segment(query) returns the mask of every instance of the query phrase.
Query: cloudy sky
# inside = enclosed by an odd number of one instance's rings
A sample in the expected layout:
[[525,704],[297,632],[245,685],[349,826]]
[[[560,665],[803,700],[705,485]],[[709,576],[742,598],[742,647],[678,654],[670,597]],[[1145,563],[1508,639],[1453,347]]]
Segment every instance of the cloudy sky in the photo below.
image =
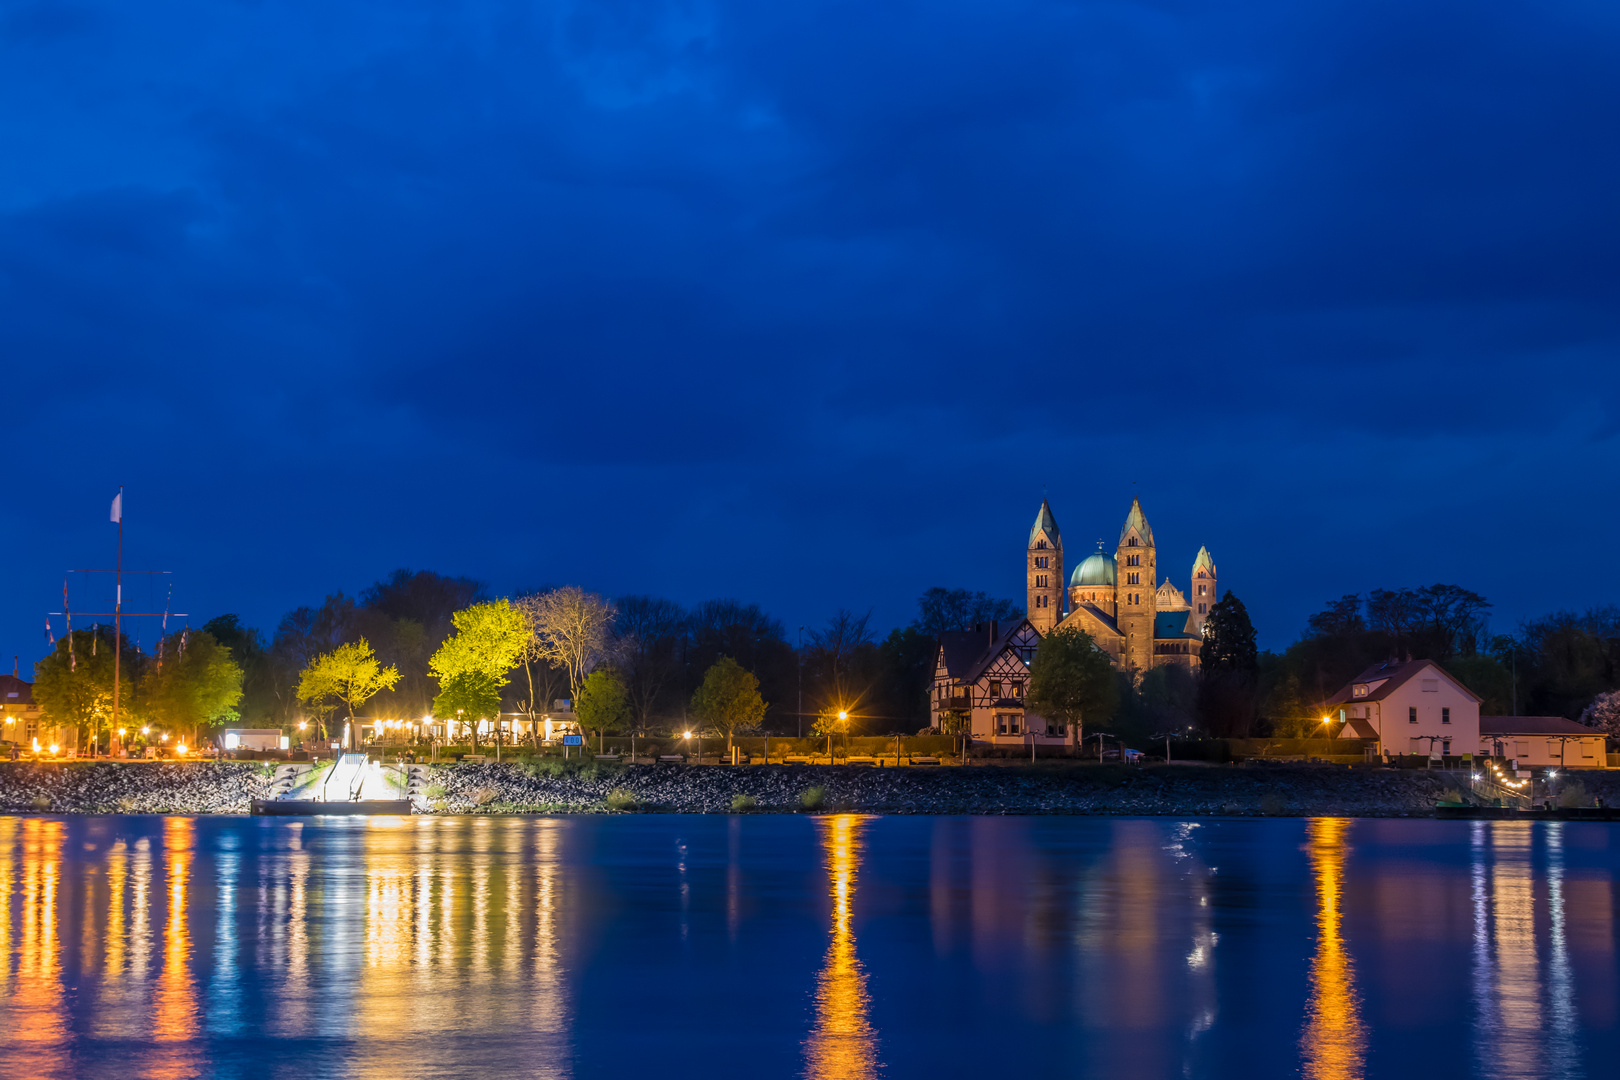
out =
[[[199,619],[230,610],[269,630],[283,611],[404,566],[477,576],[501,593],[568,581],[602,591],[758,600],[793,630],[847,605],[894,626],[935,583],[1022,596],[1023,545],[1044,489],[1076,563],[1101,537],[1112,547],[1133,493],[1141,496],[1174,580],[1206,543],[1270,647],[1285,646],[1325,599],[1374,587],[1453,582],[1487,594],[1499,629],[1548,609],[1619,600],[1620,8],[1589,2],[821,2],[221,2],[0,2],[0,342],[7,477],[0,541],[0,648],[36,660],[67,569],[110,565],[109,499],[125,484],[128,564],[175,570],[175,607]],[[109,590],[86,584],[73,604],[96,607]]]

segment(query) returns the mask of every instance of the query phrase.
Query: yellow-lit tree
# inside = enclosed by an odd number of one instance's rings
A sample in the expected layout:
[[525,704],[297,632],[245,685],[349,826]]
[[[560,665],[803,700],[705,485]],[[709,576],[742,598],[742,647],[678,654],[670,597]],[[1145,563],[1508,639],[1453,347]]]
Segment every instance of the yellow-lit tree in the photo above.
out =
[[384,666],[377,660],[369,643],[363,637],[356,642],[341,645],[331,652],[319,655],[308,664],[301,673],[297,695],[300,701],[319,707],[321,703],[334,699],[347,707],[352,741],[356,736],[355,715],[360,706],[380,691],[390,689],[400,680],[400,674],[395,666]]
[[477,720],[493,712],[498,718],[501,689],[510,683],[509,674],[521,661],[532,637],[526,614],[504,599],[475,604],[454,613],[452,620],[455,631],[429,660],[429,671],[440,683],[440,692],[434,701],[435,713],[448,716],[458,710],[471,719],[473,746],[477,747]]

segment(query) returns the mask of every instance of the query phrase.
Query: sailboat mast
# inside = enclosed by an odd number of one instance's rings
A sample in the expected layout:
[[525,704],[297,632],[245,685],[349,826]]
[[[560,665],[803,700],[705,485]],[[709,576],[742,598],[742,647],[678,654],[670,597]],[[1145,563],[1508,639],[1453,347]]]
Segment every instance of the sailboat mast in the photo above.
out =
[[112,705],[112,732],[109,738],[115,738],[118,731],[120,676],[122,588],[121,583],[122,561],[122,500],[123,486],[120,486],[118,499],[117,530],[117,544],[115,570],[115,580],[116,584],[115,601],[114,679]]

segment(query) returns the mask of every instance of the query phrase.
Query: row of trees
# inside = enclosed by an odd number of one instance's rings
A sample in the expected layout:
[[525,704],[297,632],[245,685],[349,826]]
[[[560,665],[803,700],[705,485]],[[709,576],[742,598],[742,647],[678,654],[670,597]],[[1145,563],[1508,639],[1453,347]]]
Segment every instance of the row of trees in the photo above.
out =
[[150,655],[132,647],[127,638],[119,642],[111,626],[66,633],[35,669],[34,697],[52,723],[77,729],[81,745],[108,744],[113,733],[115,667],[117,671],[118,725],[131,735],[143,727],[155,727],[167,734],[195,741],[205,726],[235,721],[242,696],[243,671],[230,651],[207,632],[182,631],[161,639]]
[[[145,654],[123,642],[121,711],[129,724],[155,722],[197,737],[205,727],[233,724],[291,729],[303,721],[329,736],[336,717],[474,717],[549,711],[556,699],[571,698],[590,729],[648,733],[663,730],[822,732],[839,712],[850,714],[854,729],[875,733],[915,730],[927,723],[927,699],[938,632],[1022,614],[1016,603],[965,590],[933,588],[919,598],[916,619],[879,639],[868,613],[840,610],[822,626],[786,629],[757,606],[723,598],[686,607],[663,598],[635,594],[610,600],[573,587],[535,591],[510,600],[491,598],[482,582],[423,571],[399,570],[353,597],[341,593],[287,613],[269,638],[228,614],[162,642],[157,653]],[[106,734],[111,715],[111,630],[78,631],[38,665],[36,695],[53,721],[80,725],[86,737]]]

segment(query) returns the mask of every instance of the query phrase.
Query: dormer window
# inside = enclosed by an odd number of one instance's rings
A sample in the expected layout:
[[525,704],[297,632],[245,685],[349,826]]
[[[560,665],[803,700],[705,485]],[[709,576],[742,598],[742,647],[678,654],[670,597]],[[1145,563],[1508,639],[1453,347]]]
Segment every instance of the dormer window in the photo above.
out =
[[1356,684],[1353,688],[1353,697],[1361,698],[1366,696],[1370,690],[1368,684]]

